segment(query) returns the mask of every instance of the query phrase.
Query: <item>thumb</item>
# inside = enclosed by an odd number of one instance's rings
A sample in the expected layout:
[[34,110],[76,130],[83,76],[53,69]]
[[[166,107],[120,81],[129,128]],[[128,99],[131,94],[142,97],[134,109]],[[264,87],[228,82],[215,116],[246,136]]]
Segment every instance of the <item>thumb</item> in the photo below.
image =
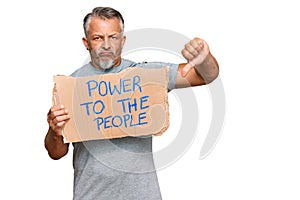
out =
[[194,62],[193,64],[190,60],[182,69],[181,71],[181,75],[184,77],[188,74],[191,69],[194,68],[195,64],[194,66]]

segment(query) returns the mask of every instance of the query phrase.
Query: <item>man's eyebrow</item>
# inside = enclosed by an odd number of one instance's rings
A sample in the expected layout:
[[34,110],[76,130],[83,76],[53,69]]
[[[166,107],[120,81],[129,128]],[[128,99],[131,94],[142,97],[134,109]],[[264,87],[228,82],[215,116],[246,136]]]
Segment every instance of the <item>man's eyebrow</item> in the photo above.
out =
[[[123,33],[121,32],[114,32],[116,33],[107,34],[107,36],[121,35]],[[92,34],[92,36],[105,36],[105,34],[99,33],[96,33]]]
[[111,34],[110,34],[107,36],[118,35],[123,34],[120,32],[116,32]]

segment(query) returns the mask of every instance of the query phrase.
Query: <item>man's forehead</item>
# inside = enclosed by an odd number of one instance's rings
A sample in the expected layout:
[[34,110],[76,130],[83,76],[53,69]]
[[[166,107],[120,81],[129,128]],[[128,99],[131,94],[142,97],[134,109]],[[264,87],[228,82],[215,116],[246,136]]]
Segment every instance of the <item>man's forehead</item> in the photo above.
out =
[[122,31],[120,21],[116,18],[111,18],[111,19],[96,17],[92,17],[89,25],[90,27],[88,28],[92,31],[100,32],[104,32],[108,34],[117,33],[123,32]]
[[119,19],[115,17],[111,18],[99,17],[92,17],[90,23],[91,24],[109,24],[119,26],[121,25]]

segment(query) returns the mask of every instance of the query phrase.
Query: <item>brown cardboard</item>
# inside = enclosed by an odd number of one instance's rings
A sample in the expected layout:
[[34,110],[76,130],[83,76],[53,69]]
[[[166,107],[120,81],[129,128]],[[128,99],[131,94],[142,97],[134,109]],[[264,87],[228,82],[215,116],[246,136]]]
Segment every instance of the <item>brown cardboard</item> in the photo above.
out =
[[76,78],[67,76],[60,75],[54,76],[53,103],[64,105],[69,112],[71,118],[64,126],[63,134],[65,143],[91,140],[117,138],[129,136],[160,135],[168,128],[169,124],[168,93],[167,95],[168,77],[168,67],[157,69],[147,69],[136,67],[134,68],[129,68],[117,74],[109,74]]

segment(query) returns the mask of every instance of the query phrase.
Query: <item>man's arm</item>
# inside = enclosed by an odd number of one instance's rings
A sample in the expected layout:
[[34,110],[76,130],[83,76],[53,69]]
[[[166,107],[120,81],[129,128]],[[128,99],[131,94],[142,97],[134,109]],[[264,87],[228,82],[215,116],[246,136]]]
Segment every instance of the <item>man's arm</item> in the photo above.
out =
[[176,88],[180,88],[184,87],[204,85],[210,83],[217,78],[219,72],[219,68],[218,64],[216,60],[210,52],[208,45],[205,41],[198,38],[196,38],[185,45],[185,47],[182,51],[182,55],[190,62],[186,63],[180,64],[179,63],[178,72],[176,83]]
[[70,117],[69,118],[68,111],[61,105],[57,106],[53,106],[49,111],[47,116],[47,120],[49,125],[49,128],[44,141],[45,143],[45,148],[47,149],[49,156],[53,159],[59,159],[64,156],[68,153],[68,149],[69,145],[70,144],[64,143],[62,133],[63,127],[64,125]]

